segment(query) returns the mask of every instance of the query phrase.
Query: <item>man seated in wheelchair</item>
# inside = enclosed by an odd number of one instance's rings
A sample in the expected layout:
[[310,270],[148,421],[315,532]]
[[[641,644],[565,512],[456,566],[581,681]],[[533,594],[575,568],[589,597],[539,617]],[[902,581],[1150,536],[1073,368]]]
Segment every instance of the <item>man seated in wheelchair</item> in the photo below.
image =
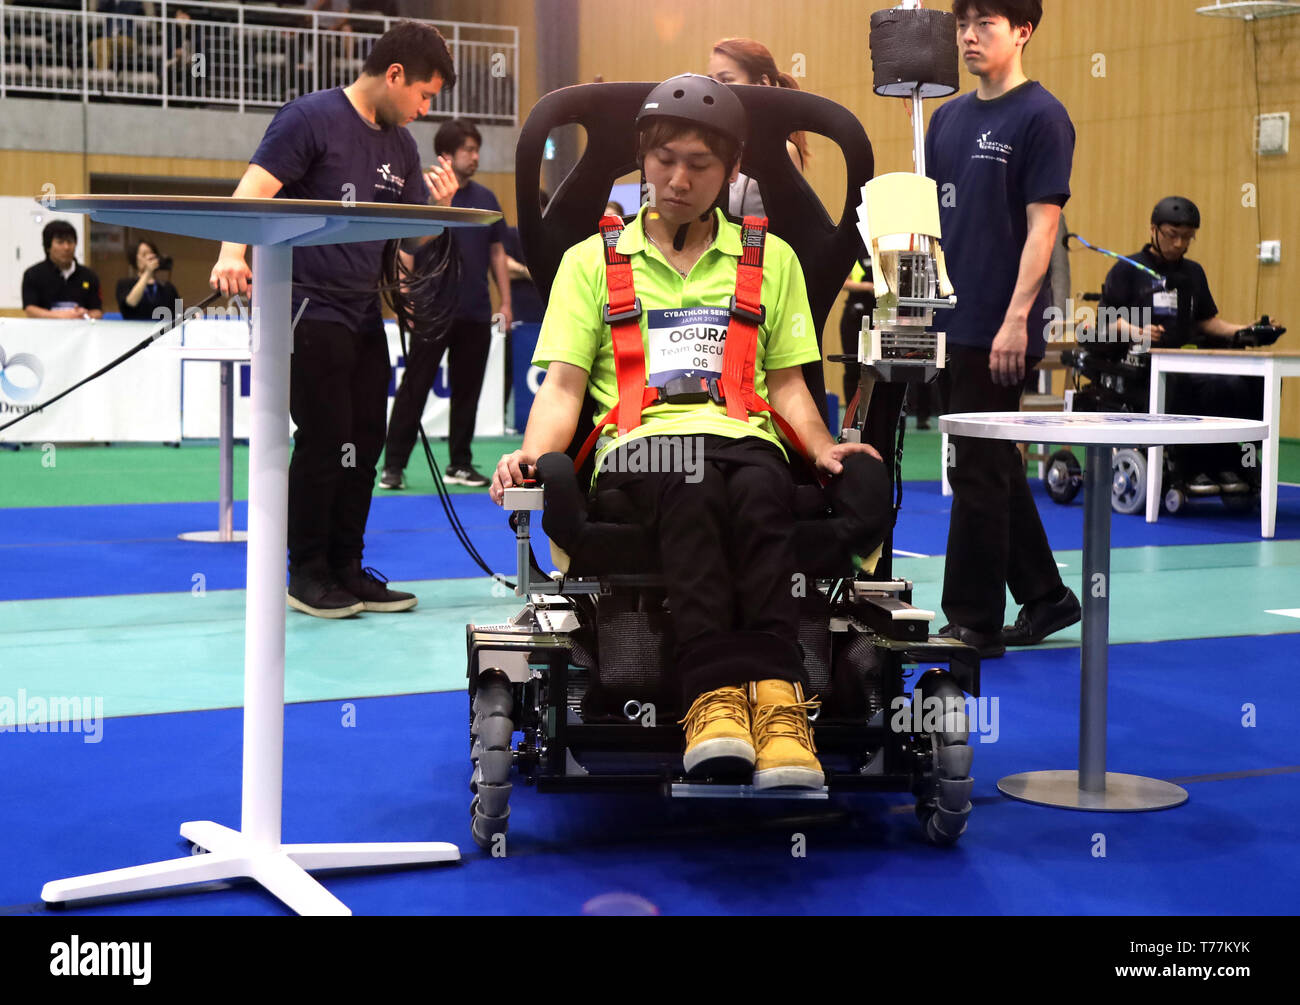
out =
[[521,449],[500,458],[490,490],[495,502],[526,477],[524,466],[571,444],[588,393],[602,412],[586,448],[597,438],[595,487],[622,489],[656,542],[671,611],[675,668],[683,689],[686,772],[698,776],[751,772],[755,787],[821,788],[824,780],[807,715],[819,707],[808,686],[798,642],[799,609],[790,454],[801,453],[821,480],[851,477],[853,489],[880,517],[862,555],[881,543],[889,507],[887,474],[876,450],[864,444],[834,442],[802,376],[801,365],[821,361],[801,266],[788,243],[766,232],[766,219],[735,225],[718,208],[737,172],[747,132],[745,109],[724,84],[688,73],[652,89],[637,118],[639,155],[652,197],[630,224],[605,216],[596,234],[566,251],[555,279],[533,361],[548,372],[532,407]]
[[[1202,223],[1199,209],[1191,200],[1173,195],[1161,200],[1150,214],[1150,242],[1127,260],[1118,262],[1106,275],[1101,298],[1101,316],[1111,329],[1104,337],[1114,359],[1133,346],[1141,347],[1142,379],[1129,381],[1131,406],[1140,411],[1148,409],[1149,359],[1144,353],[1149,348],[1237,349],[1272,344],[1285,329],[1265,318],[1259,324],[1239,324],[1221,318],[1203,267],[1186,255]],[[1165,409],[1170,413],[1255,418],[1263,413],[1263,378],[1217,374],[1177,374],[1170,377]],[[1178,451],[1187,470],[1187,488],[1193,495],[1248,492],[1239,445],[1228,443],[1188,447]]]

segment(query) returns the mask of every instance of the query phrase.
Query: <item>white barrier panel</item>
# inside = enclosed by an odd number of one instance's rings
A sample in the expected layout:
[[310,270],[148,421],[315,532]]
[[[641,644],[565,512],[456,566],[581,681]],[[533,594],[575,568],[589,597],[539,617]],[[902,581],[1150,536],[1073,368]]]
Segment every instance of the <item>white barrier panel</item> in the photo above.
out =
[[[45,411],[0,434],[0,440],[11,442],[121,441],[170,442],[185,438],[215,439],[219,432],[219,362],[185,361],[182,345],[202,347],[247,347],[249,335],[247,323],[235,320],[201,320],[189,322],[109,373],[95,380]],[[0,319],[0,422],[55,395],[131,348],[157,327],[153,322]],[[504,339],[494,333],[478,405],[475,436],[504,435]],[[446,436],[450,411],[446,356],[425,407],[423,425],[428,436]],[[235,438],[248,437],[247,363],[235,364]],[[405,370],[395,323],[386,324],[392,373],[388,409]]]
[[[45,410],[0,433],[0,439],[11,442],[126,441],[179,441],[181,434],[180,405],[180,368],[173,353],[154,345]],[[157,327],[153,323],[22,319],[0,319],[0,423],[58,394],[130,349]]]
[[[183,433],[184,438],[217,438],[219,431],[219,362],[189,360],[184,362],[182,399]],[[475,436],[504,436],[504,339],[493,333],[478,405],[475,429]],[[248,327],[243,322],[224,320],[203,320],[186,323],[182,336],[185,346],[218,347],[248,346]],[[426,434],[431,437],[448,435],[450,403],[447,358],[444,354],[433,388],[427,399],[422,421]],[[248,363],[238,363],[235,368],[234,436],[238,439],[248,437]],[[396,322],[386,322],[390,363],[393,369],[388,392],[388,412],[390,416],[395,395],[405,371]],[[183,359],[184,350],[168,350],[179,353]]]

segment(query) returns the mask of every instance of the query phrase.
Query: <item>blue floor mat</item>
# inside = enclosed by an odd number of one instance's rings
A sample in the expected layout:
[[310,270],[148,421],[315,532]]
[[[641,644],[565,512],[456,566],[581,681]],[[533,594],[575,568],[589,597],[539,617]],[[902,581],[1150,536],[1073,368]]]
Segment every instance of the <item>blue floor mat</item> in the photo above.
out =
[[[643,898],[664,914],[1292,914],[1300,872],[1289,822],[1300,817],[1300,778],[1289,728],[1295,637],[1246,637],[1112,647],[1110,661],[1109,768],[1186,782],[1191,800],[1181,808],[1157,813],[1095,814],[1041,808],[1003,798],[995,788],[999,776],[1026,770],[1077,766],[1078,650],[1020,651],[984,665],[984,696],[999,699],[997,742],[975,743],[975,808],[967,834],[950,850],[922,843],[905,794],[842,797],[829,804],[743,804],[612,795],[545,795],[516,784],[505,859],[494,859],[474,846],[468,832],[466,696],[452,693],[358,700],[350,727],[341,701],[293,705],[286,710],[284,841],[451,841],[462,848],[461,864],[378,873],[325,875],[324,884],[359,914],[575,914],[599,895],[622,891]],[[0,913],[41,913],[39,890],[47,880],[185,855],[176,828],[187,819],[238,825],[241,713],[228,710],[109,719],[97,744],[78,734],[0,734],[5,772],[0,773]],[[257,886],[247,884],[77,909],[98,914],[284,914],[286,909]],[[801,834],[806,855],[791,854]],[[1243,770],[1247,777],[1206,778]],[[1256,725],[1242,724],[1251,705]]]
[[[246,546],[242,543],[216,544],[178,540],[180,532],[217,529],[217,507],[209,502],[102,506],[17,508],[0,511],[0,600],[190,591],[200,573],[207,590],[243,589],[246,577]],[[367,532],[365,562],[395,582],[484,575],[458,542],[436,496],[386,497],[373,500]],[[505,513],[484,495],[457,494],[454,508],[474,545],[493,570],[514,577],[515,541]],[[247,528],[247,503],[234,504],[234,527]],[[547,562],[545,539],[538,527],[535,531],[539,561]]]
[[[216,528],[217,508],[212,502],[100,506],[17,508],[3,510],[0,530],[0,600],[190,591],[200,573],[208,590],[244,588],[246,552],[243,544],[217,545],[177,540],[181,532]],[[395,582],[482,575],[458,543],[435,496],[382,496],[374,498],[367,533],[365,562]],[[1152,526],[1141,516],[1113,515],[1112,548],[1154,545],[1202,544],[1259,540],[1259,514],[1229,514],[1217,500],[1196,505],[1187,516],[1165,517]],[[938,481],[905,483],[903,507],[895,534],[895,548],[927,556],[945,551],[951,500],[940,495]],[[475,547],[494,570],[513,576],[515,565],[514,539],[503,512],[484,494],[455,495],[455,508]],[[1034,489],[1043,522],[1053,549],[1072,550],[1082,547],[1082,502],[1061,506],[1052,502],[1035,480]],[[1300,538],[1300,487],[1282,486],[1279,499],[1276,539]],[[534,549],[544,567],[549,567],[549,551],[539,527],[534,526]],[[235,503],[234,525],[247,527],[246,502]]]
[[[1163,512],[1155,524],[1145,523],[1145,508],[1137,515],[1111,514],[1112,549],[1152,545],[1190,545],[1260,541],[1260,517],[1258,509],[1239,513],[1229,512],[1217,498],[1189,503],[1185,513],[1173,516]],[[951,497],[942,497],[939,481],[904,482],[903,503],[895,533],[895,547],[923,554],[940,554],[946,549]],[[1054,550],[1079,550],[1083,541],[1083,494],[1065,506],[1052,501],[1038,478],[1029,481],[1045,531]],[[1280,485],[1274,539],[1279,540],[1300,538],[1300,486]]]

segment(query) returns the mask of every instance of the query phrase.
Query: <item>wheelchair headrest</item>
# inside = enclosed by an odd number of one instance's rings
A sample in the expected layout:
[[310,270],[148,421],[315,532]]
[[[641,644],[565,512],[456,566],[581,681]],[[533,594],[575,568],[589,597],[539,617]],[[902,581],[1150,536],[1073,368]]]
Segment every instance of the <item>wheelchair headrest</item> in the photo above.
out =
[[[810,92],[755,85],[727,85],[742,100],[751,126],[739,169],[758,182],[771,231],[789,243],[802,263],[818,337],[860,249],[856,212],[860,189],[874,174],[872,147],[858,119],[843,106]],[[588,84],[566,87],[545,95],[530,113],[522,129],[516,151],[517,202],[521,243],[533,281],[545,299],[565,250],[595,233],[614,181],[638,169],[635,118],[654,82]],[[846,161],[846,192],[839,222],[833,222],[787,153],[786,139],[798,130],[824,135],[838,145]],[[586,147],[579,161],[558,186],[542,218],[539,197],[540,172],[546,140],[553,129],[576,122],[586,129]]]

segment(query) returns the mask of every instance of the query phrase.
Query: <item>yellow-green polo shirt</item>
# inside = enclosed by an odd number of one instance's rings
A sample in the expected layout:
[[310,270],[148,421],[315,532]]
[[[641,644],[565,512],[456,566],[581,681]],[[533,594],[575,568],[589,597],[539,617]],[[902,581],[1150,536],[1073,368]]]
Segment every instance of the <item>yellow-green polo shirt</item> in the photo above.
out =
[[[545,369],[554,360],[575,365],[590,373],[589,390],[598,405],[597,419],[617,402],[618,395],[611,329],[601,321],[607,297],[603,241],[598,233],[566,251],[553,284],[532,363]],[[741,251],[741,228],[718,211],[717,237],[684,278],[647,239],[642,225],[648,206],[643,209],[621,234],[616,249],[630,258],[635,290],[644,310],[639,323],[649,371],[660,356],[652,355],[648,332],[651,312],[700,307],[726,308],[733,293]],[[767,398],[766,372],[821,360],[802,270],[791,247],[770,232],[765,242],[761,301],[766,310],[766,321],[758,327],[754,385],[758,395]],[[642,424],[621,440],[650,435],[717,435],[729,437],[759,436],[785,450],[767,414],[751,414],[746,422],[728,417],[725,407],[709,402],[697,404],[658,404],[642,410]],[[601,447],[596,456],[597,471],[606,452],[617,444],[612,440]],[[608,425],[603,434],[614,438],[617,427]]]

